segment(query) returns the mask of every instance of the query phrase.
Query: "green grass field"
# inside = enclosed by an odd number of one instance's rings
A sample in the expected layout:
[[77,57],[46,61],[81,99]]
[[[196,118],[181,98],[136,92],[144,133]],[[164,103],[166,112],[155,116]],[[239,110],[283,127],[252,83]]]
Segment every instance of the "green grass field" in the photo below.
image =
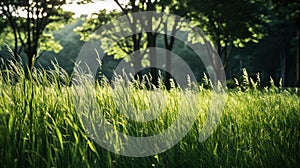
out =
[[[300,167],[300,107],[299,90],[290,91],[279,87],[271,86],[260,90],[253,88],[246,89],[239,88],[227,91],[227,96],[223,114],[219,125],[212,135],[204,142],[198,142],[198,137],[211,102],[211,90],[202,89],[197,93],[192,93],[199,97],[199,101],[190,103],[199,111],[198,118],[189,132],[180,142],[170,149],[157,155],[137,158],[118,155],[108,151],[100,146],[88,137],[76,113],[72,95],[72,87],[66,86],[59,82],[57,77],[62,76],[66,82],[70,80],[58,71],[52,71],[52,81],[43,73],[34,73],[25,78],[24,72],[18,71],[13,81],[9,81],[6,72],[0,78],[0,167],[135,167]],[[121,115],[116,107],[116,103],[127,103],[125,102],[114,102],[113,96],[117,94],[124,94],[120,91],[115,91],[108,85],[97,86],[97,100],[103,113],[110,123],[118,130],[124,133],[139,136],[153,135],[169,127],[176,118],[179,107],[178,99],[190,92],[179,89],[174,89],[170,91],[162,90],[157,91],[157,98],[167,97],[167,104],[162,113],[157,119],[144,123],[132,121]],[[138,110],[150,107],[151,103],[148,98],[151,91],[123,87],[129,94],[128,96]]]

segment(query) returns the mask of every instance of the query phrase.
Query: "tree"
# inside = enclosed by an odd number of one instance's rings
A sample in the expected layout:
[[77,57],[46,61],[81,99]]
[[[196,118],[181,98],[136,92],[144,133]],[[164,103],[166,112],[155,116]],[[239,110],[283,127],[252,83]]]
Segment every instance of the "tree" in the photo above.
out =
[[[118,0],[115,0],[122,9],[128,8],[127,10],[123,10],[125,14],[134,9],[137,9],[134,11],[153,11],[168,12],[185,17],[187,17],[199,26],[211,39],[214,43],[221,58],[225,69],[227,68],[228,59],[231,54],[232,47],[244,47],[246,43],[253,42],[257,43],[264,37],[265,33],[264,25],[268,22],[268,17],[267,13],[268,5],[267,1],[259,0],[254,1],[240,0],[237,1],[233,0],[220,1],[216,0],[208,1],[195,1],[191,0],[179,1],[151,1],[145,0],[141,1],[135,0],[131,0],[129,4],[125,4],[121,6]],[[170,51],[172,50],[175,39],[173,35],[179,30],[178,25],[174,25],[171,29],[172,35],[170,36],[165,35],[165,48]],[[147,46],[151,47],[155,46],[154,39],[158,36],[154,33],[147,33]],[[167,71],[171,71],[171,65],[170,56],[166,53],[167,61]],[[155,65],[155,53],[150,51],[151,55],[150,62],[150,66]],[[214,65],[214,69],[216,69],[218,65]],[[162,26],[166,28],[166,24]]]
[[[180,22],[179,18],[175,18],[175,20],[170,21],[167,19],[164,23],[164,32],[165,30],[164,39],[164,43],[166,51],[166,70],[167,72],[171,72],[172,70],[172,65],[171,52],[173,49],[176,39],[175,40],[175,35],[181,28],[181,20]],[[180,8],[180,4],[175,1],[170,0],[166,0],[164,1],[160,1],[159,5],[162,6],[161,11],[163,12],[167,12],[174,13],[177,15],[184,17],[187,13],[187,8]],[[171,75],[170,73],[166,73],[166,83],[165,83],[167,88],[170,88],[170,83]],[[168,24],[171,25],[171,34],[169,37],[166,32],[168,31],[167,26],[168,28]]]
[[[159,29],[160,25],[159,24],[156,28],[154,25],[152,21],[153,18],[148,18],[144,20],[139,22],[143,28],[146,28],[146,25],[148,30],[153,30],[150,32],[146,32],[146,42],[147,50],[149,50],[150,74],[151,73],[152,78],[151,79],[151,83],[157,86],[158,84],[158,71],[155,67],[157,66],[156,49],[155,51],[156,43],[156,39],[158,34],[157,31]],[[114,0],[116,3],[120,8],[124,14],[135,13],[135,12],[154,11],[158,11],[159,7],[159,0],[130,0],[128,4],[121,4],[119,0]],[[140,32],[135,38],[136,34],[132,35],[132,39],[134,43],[135,44],[134,46],[133,51],[137,51],[138,53],[133,57],[138,57],[138,61],[143,60],[143,55],[142,57],[140,52],[139,54],[140,47],[135,48],[135,46],[136,45],[139,46],[141,41],[142,35]],[[128,17],[128,20],[130,24],[132,30],[135,30],[137,25],[137,21]],[[163,8],[160,10],[164,10],[164,6]]]
[[[110,55],[116,55],[117,58],[124,58],[131,61],[133,65],[136,72],[140,71],[143,65],[149,63],[151,68],[150,71],[152,78],[152,83],[158,86],[158,71],[154,68],[157,64],[157,57],[155,49],[158,35],[157,31],[162,28],[162,24],[157,25],[153,24],[152,18],[133,19],[129,14],[138,12],[153,11],[163,12],[172,1],[146,0],[131,0],[127,2],[123,3],[123,1],[117,0],[113,1],[118,5],[122,12],[122,13],[126,15],[127,21],[129,24],[129,30],[127,31],[134,32],[140,28],[145,29],[152,30],[151,32],[139,33],[134,34],[127,38],[121,40],[116,37],[111,36],[110,38],[116,41],[118,41],[117,46],[114,47],[108,46],[105,47],[109,49],[105,51]],[[83,27],[76,30],[82,35],[82,39],[88,40],[89,36],[86,32],[92,33],[97,28],[103,25],[109,21],[107,18],[111,18],[107,15],[111,15],[116,16],[112,13],[106,13],[106,11],[100,11],[97,17],[91,17]],[[171,50],[174,42],[174,37],[170,36],[170,43],[168,40],[169,37],[165,36],[166,47]],[[146,52],[148,55],[148,62],[145,64]],[[170,69],[169,63],[166,69]],[[94,28],[91,31],[90,27]],[[130,56],[129,59],[125,56]],[[174,24],[174,28],[177,27]],[[174,35],[175,28],[173,32]],[[158,18],[154,18],[157,20]]]
[[246,43],[252,42],[257,43],[262,39],[265,34],[264,26],[268,20],[266,11],[268,4],[263,1],[258,0],[254,1],[242,0],[230,0],[220,1],[216,0],[206,1],[198,1],[188,0],[181,2],[181,8],[188,6],[190,10],[187,15],[191,20],[198,24],[203,31],[209,36],[214,43],[219,55],[221,58],[223,63],[224,69],[226,69],[228,61],[229,56],[231,55],[231,51],[233,47],[244,47]]
[[[149,50],[149,56],[150,67],[155,67],[156,63],[156,54],[154,49],[152,48],[156,46],[156,40],[157,34],[153,27],[151,19],[141,20],[137,20],[132,18],[129,14],[137,12],[146,11],[150,11],[155,10],[158,1],[145,1],[131,0],[124,4],[118,0],[114,0],[115,2],[120,8],[123,14],[126,14],[127,21],[130,27],[126,28],[122,27],[123,31],[134,32],[138,30],[147,26],[151,26],[152,32],[140,33],[134,33],[130,36],[125,38],[116,37],[110,34],[109,40],[117,41],[117,46],[106,46],[105,39],[102,39],[101,42],[102,47],[108,55],[114,55],[118,58],[124,58],[131,61],[136,72],[140,71],[142,67],[143,61],[145,57],[147,48],[151,49]],[[83,40],[88,40],[94,38],[89,35],[100,27],[108,22],[116,16],[120,15],[120,13],[113,11],[109,13],[104,10],[98,12],[98,14],[94,14],[82,27],[75,30],[80,33]],[[108,31],[103,33],[109,34],[109,32],[119,31],[121,30],[113,29],[115,30],[107,30]],[[157,81],[157,75],[153,71],[153,80]],[[120,25],[117,26],[120,27]]]
[[[0,0],[0,12],[4,17],[9,26],[12,30],[14,38],[14,45],[13,50],[15,58],[23,51],[25,52],[28,58],[28,66],[30,70],[34,63],[34,59],[38,56],[38,52],[41,45],[41,43],[46,44],[49,40],[53,40],[52,36],[48,32],[55,27],[50,27],[50,23],[56,23],[60,21],[67,21],[71,19],[73,14],[69,12],[64,12],[61,8],[62,4],[66,4],[66,0],[21,0],[23,1],[15,0]],[[60,45],[52,45],[48,46],[54,50]]]
[[[86,21],[82,26],[75,29],[75,31],[81,36],[81,40],[86,41],[91,39],[96,38],[93,33],[100,34],[106,37],[109,33],[109,37],[101,39],[101,46],[105,51],[109,55],[114,55],[117,59],[124,58],[132,62],[135,70],[139,70],[142,66],[142,55],[138,53],[134,55],[130,55],[132,53],[135,51],[139,51],[143,46],[142,41],[141,43],[142,37],[142,33],[135,34],[129,37],[119,39],[121,38],[113,35],[115,30],[117,32],[121,30],[117,30],[119,26],[118,25],[116,29],[112,28],[104,32],[95,32],[98,28],[106,24],[111,21],[116,17],[121,15],[121,13],[117,11],[111,11],[109,12],[105,10],[101,10],[97,13],[93,13]],[[134,31],[137,27],[137,21],[129,18],[128,19],[131,27],[126,30],[121,31]],[[107,46],[107,40],[112,41],[117,41],[117,44],[114,46]],[[131,58],[127,58],[128,54]]]
[[[140,70],[145,59],[144,60],[145,56],[144,52],[148,54],[148,63],[150,63],[152,80],[151,82],[155,85],[159,84],[158,83],[158,72],[156,68],[157,66],[157,57],[156,50],[153,48],[157,47],[157,37],[161,35],[156,32],[160,32],[165,35],[162,36],[164,40],[164,48],[170,52],[166,52],[166,70],[171,73],[171,52],[173,48],[175,41],[175,34],[180,31],[184,31],[181,27],[180,19],[176,20],[172,19],[172,15],[170,19],[162,17],[160,18],[150,18],[147,16],[139,18],[133,19],[130,15],[126,15],[129,26],[127,31],[132,32],[136,32],[135,30],[145,29],[146,31],[142,33],[138,33],[134,34],[127,38],[120,39],[119,37],[114,37],[109,35],[111,39],[118,42],[115,47],[109,46],[103,46],[108,49],[105,51],[110,55],[117,55],[116,57],[122,58],[126,58],[126,56],[130,55],[130,59],[137,73]],[[185,16],[189,12],[187,7],[181,7],[179,1],[173,1],[169,0],[165,1],[154,0],[131,0],[124,3],[120,3],[124,1],[115,0],[121,10],[123,14],[129,14],[139,12],[152,11],[170,13],[175,13],[181,16]],[[88,20],[84,29],[77,29],[81,31],[87,30],[91,32],[91,28],[95,31],[106,20],[105,18],[106,12],[105,14],[100,12],[97,18],[93,17],[89,22]],[[109,30],[112,31],[125,31],[126,28],[122,27],[122,30]],[[102,45],[108,44],[103,41],[103,38],[101,41]],[[168,82],[170,76],[166,76]],[[167,31],[171,33],[167,36]],[[83,34],[82,38],[85,38],[85,35]],[[189,27],[189,24],[184,26]],[[133,51],[136,54],[132,55]],[[104,34],[108,34],[106,31]]]
[[280,19],[289,20],[294,22],[296,24],[297,28],[297,34],[296,36],[298,41],[297,44],[297,54],[295,58],[295,67],[296,71],[295,76],[295,86],[300,87],[300,4],[298,0],[292,0],[288,1],[282,0],[272,0],[274,6],[273,10],[276,14],[279,20]]

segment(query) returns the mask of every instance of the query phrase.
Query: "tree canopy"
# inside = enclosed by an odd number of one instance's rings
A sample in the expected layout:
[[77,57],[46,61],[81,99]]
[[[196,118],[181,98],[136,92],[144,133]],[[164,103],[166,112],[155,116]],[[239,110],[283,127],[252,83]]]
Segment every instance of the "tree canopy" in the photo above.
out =
[[72,17],[72,13],[68,12],[64,12],[60,7],[67,2],[64,0],[25,0],[21,1],[13,0],[0,0],[0,7],[1,5],[0,12],[5,22],[5,25],[12,31],[13,35],[14,47],[14,54],[16,58],[22,51],[27,55],[28,59],[28,67],[31,68],[34,60],[38,55],[39,50],[53,50],[57,52],[61,49],[61,46],[53,41],[52,33],[51,35],[50,31],[57,27],[51,23],[56,23],[62,21],[69,21]]

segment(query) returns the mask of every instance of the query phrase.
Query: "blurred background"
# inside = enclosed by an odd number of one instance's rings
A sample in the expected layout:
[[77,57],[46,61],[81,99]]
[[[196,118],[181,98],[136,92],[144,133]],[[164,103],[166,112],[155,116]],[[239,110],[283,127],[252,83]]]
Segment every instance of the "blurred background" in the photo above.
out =
[[[243,67],[247,69],[249,76],[255,78],[259,74],[263,86],[268,85],[271,77],[278,85],[280,80],[282,85],[288,87],[299,86],[299,64],[300,2],[296,0],[214,0],[207,1],[198,0],[83,0],[0,0],[0,37],[1,49],[0,53],[2,70],[10,61],[22,63],[24,67],[34,68],[53,69],[53,62],[66,70],[68,74],[72,74],[74,63],[83,44],[92,38],[91,34],[100,27],[116,17],[135,12],[152,11],[172,13],[191,21],[194,26],[198,26],[210,39],[217,51],[222,61],[228,82],[233,82],[234,77],[239,79],[243,72]],[[207,71],[196,54],[184,43],[173,37],[154,33],[145,33],[122,39],[118,45],[108,48],[107,52],[102,61],[101,73],[110,80],[114,69],[121,60],[132,61],[137,58],[127,58],[129,53],[147,47],[159,47],[167,49],[179,55],[191,68],[199,82]],[[150,58],[140,56],[138,64],[133,66],[144,66],[152,63]],[[178,27],[174,26],[174,34]],[[166,65],[169,69],[174,68]]]

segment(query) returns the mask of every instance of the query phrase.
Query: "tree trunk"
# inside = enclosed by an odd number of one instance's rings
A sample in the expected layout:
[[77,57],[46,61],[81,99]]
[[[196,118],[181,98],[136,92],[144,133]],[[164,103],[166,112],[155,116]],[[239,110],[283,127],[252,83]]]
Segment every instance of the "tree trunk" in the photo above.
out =
[[298,24],[297,38],[298,40],[297,50],[296,63],[296,81],[295,85],[296,87],[300,87],[300,28]]
[[280,77],[282,81],[282,84],[284,87],[285,83],[286,67],[286,53],[287,55],[286,51],[285,53],[286,47],[284,47],[280,49],[280,66],[281,68]]
[[[149,50],[149,54],[150,66],[151,68],[150,73],[152,78],[151,83],[156,86],[158,86],[158,73],[157,66],[156,49],[155,51],[156,43],[156,34],[151,32],[147,32],[147,43],[148,43],[147,47]],[[152,24],[153,23],[149,24],[152,25]]]
[[16,28],[13,28],[14,39],[15,43],[14,49],[13,53],[14,51],[14,61],[17,61],[18,60],[17,56],[18,58],[18,39],[17,32]]
[[150,43],[149,47],[153,47],[151,48],[149,48],[150,64],[151,69],[152,83],[153,84],[156,86],[158,86],[158,76],[157,63],[156,53],[155,46],[156,46],[155,41],[156,38],[154,38],[154,35],[149,42],[148,40],[148,44]]
[[29,70],[31,70],[33,62],[33,53],[31,45],[32,45],[31,42],[31,24],[30,9],[30,5],[28,0],[27,2],[27,44],[26,48],[27,46],[26,52],[28,59],[28,66]]
[[135,50],[135,53],[132,58],[133,60],[132,59],[134,69],[136,73],[140,71],[142,67],[141,62],[141,55],[140,50]]
[[175,38],[172,33],[172,36],[170,36],[170,42],[168,41],[168,37],[165,33],[164,37],[166,52],[166,72],[167,70],[166,74],[165,79],[166,77],[165,81],[165,85],[168,90],[171,89],[171,85],[170,81],[172,72],[171,73],[172,69],[171,63],[172,65],[171,56],[171,52],[174,45],[175,39]]

